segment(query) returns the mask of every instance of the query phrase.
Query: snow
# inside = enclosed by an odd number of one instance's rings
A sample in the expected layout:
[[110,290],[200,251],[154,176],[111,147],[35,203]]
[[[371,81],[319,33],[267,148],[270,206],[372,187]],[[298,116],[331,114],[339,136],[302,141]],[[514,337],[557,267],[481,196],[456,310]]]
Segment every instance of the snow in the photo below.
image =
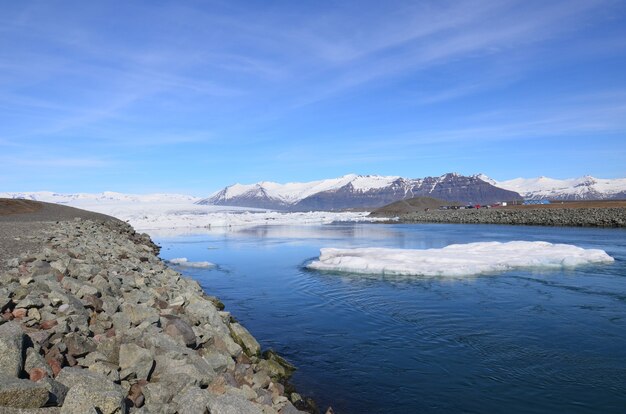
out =
[[526,198],[558,198],[567,197],[576,199],[593,198],[600,198],[626,191],[626,178],[609,179],[596,178],[588,175],[583,177],[564,179],[555,179],[547,177],[527,178],[518,178],[510,180],[500,181],[494,181],[485,176],[487,178],[478,177],[485,181],[490,180],[494,182],[497,187],[517,192]]
[[400,275],[443,276],[459,277],[507,271],[518,268],[535,268],[558,269],[594,263],[610,263],[615,260],[602,250],[596,249],[584,249],[573,245],[542,242],[514,241],[505,243],[497,242],[483,242],[450,245],[443,248],[421,250],[378,248],[361,248],[347,249],[323,248],[319,258],[306,267],[317,270],[369,274]]
[[178,194],[127,194],[109,191],[100,193],[74,193],[66,194],[47,191],[41,191],[39,192],[0,192],[0,198],[18,198],[62,204],[70,204],[74,206],[84,203],[121,202],[138,203],[192,203],[197,201],[201,198],[188,195]]
[[250,208],[194,204],[197,198],[189,196],[168,194],[134,195],[116,193],[84,194],[61,194],[49,192],[37,192],[35,193],[3,193],[0,197],[14,198],[13,196],[41,201],[55,202],[66,205],[113,216],[132,225],[137,231],[146,232],[152,236],[168,237],[183,234],[211,231],[224,232],[230,229],[264,225],[307,225],[328,224],[334,222],[364,222],[384,220],[384,218],[369,218],[367,212],[312,212],[288,213]]
[[166,261],[169,263],[183,267],[196,268],[210,268],[215,267],[215,264],[207,261],[192,262],[185,258],[174,258]]
[[[349,184],[357,191],[365,192],[370,190],[384,188],[388,186],[394,181],[402,177],[396,176],[360,175],[349,174],[341,177],[323,180],[308,182],[292,182],[283,184],[266,181],[248,185],[235,184],[213,194],[205,200],[211,202],[220,201],[224,202],[245,195],[252,195],[263,191],[269,198],[280,201],[288,205],[295,204],[308,197],[321,192],[337,190]],[[417,182],[420,180],[407,180]]]

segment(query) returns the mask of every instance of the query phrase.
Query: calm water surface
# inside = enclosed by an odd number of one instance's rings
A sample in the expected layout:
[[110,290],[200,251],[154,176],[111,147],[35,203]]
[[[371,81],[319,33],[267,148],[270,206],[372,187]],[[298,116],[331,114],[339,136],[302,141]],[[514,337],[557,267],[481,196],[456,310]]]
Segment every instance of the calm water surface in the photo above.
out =
[[[162,246],[162,258],[186,257],[194,261],[212,261],[220,266],[215,269],[180,269],[197,280],[209,294],[219,296],[232,314],[250,330],[264,348],[275,348],[299,368],[293,380],[300,392],[314,397],[322,408],[332,404],[337,413],[349,414],[364,413],[622,413],[626,412],[626,230],[476,225],[405,225],[341,224],[305,227],[258,227],[229,233],[155,238]],[[320,247],[357,247],[434,248],[459,242],[539,240],[603,249],[616,259],[615,263],[558,271],[519,270],[495,275],[466,278],[377,277],[346,274],[328,274],[306,270],[303,266],[318,255]]]

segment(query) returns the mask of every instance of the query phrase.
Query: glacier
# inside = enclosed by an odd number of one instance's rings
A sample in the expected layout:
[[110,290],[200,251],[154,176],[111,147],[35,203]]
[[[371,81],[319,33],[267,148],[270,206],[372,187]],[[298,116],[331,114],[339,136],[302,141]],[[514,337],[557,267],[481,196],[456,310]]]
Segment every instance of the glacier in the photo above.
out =
[[562,179],[556,179],[543,176],[535,178],[517,178],[509,180],[499,181],[494,180],[483,174],[478,174],[476,177],[497,187],[516,192],[528,199],[574,200],[626,199],[626,178],[605,179],[593,177],[588,175],[576,178]]
[[559,269],[594,263],[610,263],[615,260],[604,251],[599,249],[585,249],[574,245],[564,244],[556,244],[540,241],[512,241],[510,242],[479,242],[464,244],[455,244],[440,248],[427,249],[355,248],[350,249],[322,248],[318,259],[307,265],[309,269],[325,271],[388,275],[438,276],[459,277],[498,273],[518,268]]
[[202,232],[227,232],[233,229],[265,225],[308,225],[327,224],[335,222],[372,222],[386,219],[368,217],[369,212],[326,212],[322,211],[290,213],[243,207],[204,205],[195,204],[199,197],[176,194],[155,194],[139,195],[110,192],[98,193],[84,193],[66,194],[50,192],[17,192],[12,193],[0,193],[0,198],[19,198],[56,203],[113,216],[132,225],[137,231],[146,232],[154,237],[173,237],[178,235]]

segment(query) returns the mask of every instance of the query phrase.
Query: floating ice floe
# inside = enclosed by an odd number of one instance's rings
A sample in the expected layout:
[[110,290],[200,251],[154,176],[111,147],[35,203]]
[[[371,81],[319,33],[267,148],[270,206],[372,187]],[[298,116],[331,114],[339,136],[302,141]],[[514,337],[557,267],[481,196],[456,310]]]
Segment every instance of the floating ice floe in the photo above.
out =
[[443,248],[420,250],[380,248],[361,248],[347,249],[323,248],[319,258],[306,267],[317,270],[372,274],[395,275],[449,276],[467,276],[487,273],[502,272],[517,268],[540,268],[557,269],[595,263],[610,263],[615,260],[603,250],[595,249],[584,249],[573,245],[542,242],[514,241],[505,243],[497,242],[482,242],[450,245]]
[[210,268],[215,267],[215,264],[207,261],[191,262],[186,258],[175,258],[167,261],[168,263],[183,267],[196,268]]

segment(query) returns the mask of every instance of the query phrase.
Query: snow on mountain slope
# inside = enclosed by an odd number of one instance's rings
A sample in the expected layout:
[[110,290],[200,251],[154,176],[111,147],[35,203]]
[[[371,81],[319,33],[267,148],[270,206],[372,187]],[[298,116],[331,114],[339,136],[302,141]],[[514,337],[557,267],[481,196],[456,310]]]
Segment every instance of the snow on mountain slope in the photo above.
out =
[[527,199],[577,200],[626,199],[626,178],[612,179],[603,179],[590,176],[560,180],[546,177],[530,178],[519,178],[503,181],[494,181],[485,176],[482,180],[488,179],[495,182],[495,186],[517,192]]
[[338,178],[302,183],[293,183],[281,184],[273,182],[262,182],[248,185],[236,184],[225,188],[198,202],[204,205],[228,205],[296,211],[340,210],[354,208],[375,208],[400,200],[420,196],[429,196],[451,201],[471,202],[480,204],[519,199],[519,194],[498,188],[475,176],[469,177],[454,173],[450,173],[437,177],[429,177],[412,179],[396,176],[360,175],[350,174]]
[[337,178],[302,183],[294,182],[283,184],[266,181],[248,185],[236,184],[228,187],[209,196],[206,200],[219,201],[224,203],[239,197],[253,197],[262,194],[271,199],[288,205],[293,204],[310,196],[322,192],[336,190],[350,184],[357,190],[364,191],[388,186],[400,177],[392,176],[361,176],[353,174],[350,174]]

